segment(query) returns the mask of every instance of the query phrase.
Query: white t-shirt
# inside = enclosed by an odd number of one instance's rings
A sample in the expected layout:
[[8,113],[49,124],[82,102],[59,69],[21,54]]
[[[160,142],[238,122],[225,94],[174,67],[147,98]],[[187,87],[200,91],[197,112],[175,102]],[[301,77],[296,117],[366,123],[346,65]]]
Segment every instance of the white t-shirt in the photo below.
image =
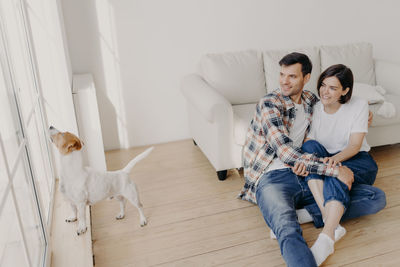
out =
[[[289,130],[289,137],[293,142],[293,146],[296,147],[301,147],[304,140],[305,134],[306,129],[308,124],[303,104],[300,104],[294,103],[296,111],[295,114],[295,118],[291,128]],[[277,156],[268,167],[267,171],[270,171],[279,169],[288,168]]]
[[[353,97],[346,103],[341,105],[341,107],[333,114],[329,114],[324,111],[324,108],[321,102],[317,103],[314,108],[312,123],[310,132],[307,138],[314,139],[324,146],[329,153],[333,154],[341,151],[347,147],[351,133],[368,133],[368,105],[367,101],[357,97]],[[369,151],[370,148],[366,141],[365,136],[360,151]]]

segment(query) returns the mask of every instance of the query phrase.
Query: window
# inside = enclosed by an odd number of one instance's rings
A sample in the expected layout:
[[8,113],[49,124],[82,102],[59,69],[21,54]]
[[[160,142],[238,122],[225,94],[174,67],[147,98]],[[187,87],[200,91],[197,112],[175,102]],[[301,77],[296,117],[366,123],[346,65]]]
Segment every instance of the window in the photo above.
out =
[[[0,237],[0,266],[40,266],[49,265],[49,248],[48,248],[54,185],[54,174],[49,143],[47,139],[48,118],[46,111],[58,105],[60,99],[65,99],[58,111],[69,110],[64,114],[73,114],[72,99],[70,92],[69,75],[62,40],[62,34],[56,1],[47,0],[26,2],[22,0],[0,1]],[[75,118],[63,117],[69,126],[75,124]]]

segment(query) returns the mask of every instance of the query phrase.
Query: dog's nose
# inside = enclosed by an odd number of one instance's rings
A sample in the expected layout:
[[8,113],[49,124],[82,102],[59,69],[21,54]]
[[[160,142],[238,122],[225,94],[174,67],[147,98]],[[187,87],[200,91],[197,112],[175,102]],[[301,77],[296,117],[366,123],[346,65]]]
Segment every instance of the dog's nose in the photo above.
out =
[[49,129],[51,130],[56,129],[52,126],[50,126]]

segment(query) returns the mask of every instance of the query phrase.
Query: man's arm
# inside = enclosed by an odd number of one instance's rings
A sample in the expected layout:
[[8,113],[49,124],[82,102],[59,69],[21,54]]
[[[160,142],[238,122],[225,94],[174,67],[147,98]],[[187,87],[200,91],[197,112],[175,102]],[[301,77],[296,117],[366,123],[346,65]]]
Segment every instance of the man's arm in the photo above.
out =
[[328,168],[327,164],[322,163],[322,158],[315,157],[313,154],[302,153],[299,148],[294,148],[292,140],[288,137],[289,134],[283,123],[282,116],[277,106],[271,101],[266,100],[263,104],[261,112],[261,125],[263,125],[263,130],[266,135],[267,142],[269,143],[274,150],[281,161],[290,166],[294,166],[298,162],[302,163],[306,166],[306,170],[311,173],[316,173],[321,175],[325,175],[337,177],[339,174],[339,167],[332,168]]
[[[337,178],[345,184],[346,184],[349,190],[351,190],[352,184],[354,181],[354,175],[353,173],[348,167],[344,166],[338,166],[339,170],[339,173]],[[292,169],[295,174],[299,176],[308,176],[309,172],[307,171],[306,170],[306,166],[302,163],[297,162]]]

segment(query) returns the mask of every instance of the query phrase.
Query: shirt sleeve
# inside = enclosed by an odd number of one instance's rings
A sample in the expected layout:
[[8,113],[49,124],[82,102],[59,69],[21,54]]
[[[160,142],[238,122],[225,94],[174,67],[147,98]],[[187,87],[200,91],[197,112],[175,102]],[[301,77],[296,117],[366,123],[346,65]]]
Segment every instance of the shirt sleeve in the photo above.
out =
[[369,112],[368,103],[366,100],[362,99],[358,99],[358,101],[353,110],[356,114],[353,120],[351,129],[351,133],[367,133],[368,131],[368,118]]
[[265,101],[262,110],[262,120],[263,130],[266,135],[267,142],[269,143],[274,150],[281,161],[290,166],[294,166],[296,162],[303,163],[306,167],[307,171],[317,174],[338,177],[338,168],[328,168],[326,164],[322,163],[322,159],[314,156],[314,155],[301,152],[300,149],[294,147],[292,141],[289,137],[289,134],[283,122],[282,117],[278,108],[275,104],[269,101]]
[[317,103],[314,107],[314,110],[312,118],[312,122],[310,128],[310,130],[306,137],[308,139],[316,139],[316,134],[317,130],[319,127],[319,113],[320,111],[319,106]]

